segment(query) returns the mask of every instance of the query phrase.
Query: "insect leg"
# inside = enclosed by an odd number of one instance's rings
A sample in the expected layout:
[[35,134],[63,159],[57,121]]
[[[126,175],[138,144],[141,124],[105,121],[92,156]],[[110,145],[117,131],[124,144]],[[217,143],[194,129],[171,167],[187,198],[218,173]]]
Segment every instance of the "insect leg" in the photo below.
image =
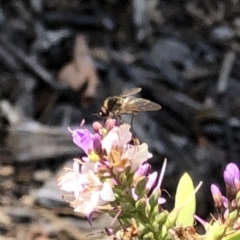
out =
[[134,114],[132,112],[131,119],[131,128],[133,128],[133,122]]
[[135,146],[140,145],[140,141],[134,131],[133,126],[133,120],[134,114],[132,114],[131,119],[131,128],[132,138],[130,142],[129,143]]
[[107,119],[105,117],[103,120],[102,126],[105,126]]
[[116,116],[116,125],[119,126],[120,126],[122,122],[121,116],[122,115],[118,114]]

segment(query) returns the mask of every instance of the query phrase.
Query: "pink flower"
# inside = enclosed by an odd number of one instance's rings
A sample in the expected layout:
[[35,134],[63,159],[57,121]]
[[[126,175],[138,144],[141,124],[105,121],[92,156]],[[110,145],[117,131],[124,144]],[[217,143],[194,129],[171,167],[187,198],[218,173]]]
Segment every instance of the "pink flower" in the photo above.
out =
[[68,172],[63,176],[59,180],[58,184],[59,188],[65,191],[73,193],[74,200],[70,201],[71,206],[74,207],[74,211],[80,212],[88,217],[89,217],[91,213],[97,209],[97,206],[101,206],[105,205],[111,201],[114,201],[115,199],[112,188],[110,182],[106,182],[102,183],[99,178],[94,172],[93,169],[96,169],[97,163],[88,162],[84,163],[82,168],[82,172],[79,172],[79,163],[76,161],[74,161],[73,166],[73,170]]
[[158,173],[156,172],[154,172],[148,176],[148,181],[146,185],[146,191],[149,192],[156,182],[157,181]]
[[76,198],[79,194],[81,192],[84,190],[84,186],[89,183],[88,182],[87,175],[81,174],[79,171],[79,163],[76,161],[74,161],[73,164],[73,171],[70,171],[68,172],[60,178],[58,180],[58,187],[63,190],[65,191],[74,193],[74,197]]
[[211,191],[214,202],[215,203],[215,207],[222,207],[223,203],[223,197],[221,192],[218,187],[214,184],[211,184]]
[[83,192],[80,196],[70,203],[72,207],[73,207],[75,212],[79,212],[89,217],[92,212],[98,210],[98,206],[102,206],[106,205],[110,202],[115,200],[115,199],[111,186],[109,182],[105,182],[102,184],[100,184],[92,187],[90,191]]
[[140,165],[134,175],[134,179],[138,179],[147,175],[151,167],[150,164],[147,163],[145,164]]
[[131,189],[132,197],[136,202],[138,199],[138,195],[136,193],[135,188],[133,188]]
[[102,149],[101,138],[99,134],[94,134],[92,138],[93,143],[93,147],[94,151],[99,152],[101,152]]
[[161,197],[159,197],[158,200],[158,204],[161,205],[165,203],[166,201],[166,199]]
[[87,155],[93,148],[93,135],[89,130],[85,129],[77,129],[75,130],[68,130],[72,133],[73,141],[76,145],[82,149]]
[[238,168],[236,164],[232,163],[228,164],[224,172],[224,180],[226,184],[227,185],[231,187],[234,187],[234,181],[235,179],[239,180],[240,178],[240,173]]
[[[84,174],[86,174],[90,171],[95,172],[93,173],[97,172],[98,168],[98,161],[97,163],[89,161],[87,161],[82,165],[81,170],[81,172]],[[89,158],[84,158],[85,160]]]
[[204,220],[197,215],[194,215],[194,218],[201,224],[202,224],[206,231],[207,230],[208,230],[209,225],[210,227],[209,223]]

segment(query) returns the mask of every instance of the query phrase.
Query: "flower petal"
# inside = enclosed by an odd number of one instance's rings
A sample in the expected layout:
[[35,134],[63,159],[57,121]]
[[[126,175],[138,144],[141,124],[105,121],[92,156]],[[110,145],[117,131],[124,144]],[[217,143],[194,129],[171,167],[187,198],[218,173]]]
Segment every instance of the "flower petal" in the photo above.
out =
[[72,131],[73,142],[79,147],[80,147],[87,155],[89,151],[93,149],[93,145],[92,134],[89,130],[85,129],[77,129]]
[[155,184],[157,179],[158,174],[156,171],[152,173],[148,176],[148,181],[146,185],[146,189],[147,191],[151,190],[151,189],[154,185]]
[[131,172],[132,172],[136,171],[139,166],[148,159],[148,145],[145,143],[143,143],[143,144],[135,146],[128,148],[124,154],[125,156],[123,157],[128,158],[129,158],[131,162]]
[[121,148],[131,140],[131,137],[132,135],[130,131],[130,125],[126,124],[124,124],[119,127],[114,127],[106,136],[102,141],[102,148],[106,150],[107,154],[109,154],[113,146],[116,146]]
[[100,193],[100,197],[103,201],[108,202],[114,201],[115,200],[115,196],[114,196],[112,188],[109,182],[104,182],[103,187]]

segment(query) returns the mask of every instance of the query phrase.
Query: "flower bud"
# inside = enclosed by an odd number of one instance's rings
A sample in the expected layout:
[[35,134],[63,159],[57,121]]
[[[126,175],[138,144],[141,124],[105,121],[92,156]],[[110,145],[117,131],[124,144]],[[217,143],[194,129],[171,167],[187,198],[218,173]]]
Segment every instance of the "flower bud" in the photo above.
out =
[[178,216],[178,211],[174,210],[171,211],[173,212],[170,212],[164,225],[165,225],[167,229],[169,229],[173,226],[174,226]]
[[166,201],[166,199],[161,197],[159,197],[158,200],[158,204],[161,205],[165,203]]
[[145,187],[146,185],[147,180],[148,179],[144,178],[139,181],[138,182],[136,185],[135,192],[138,196],[139,197],[143,197],[146,193]]
[[93,128],[94,132],[99,133],[100,133],[100,132],[103,127],[100,123],[96,121],[97,122],[94,122],[92,126],[93,126]]
[[94,134],[92,138],[93,142],[93,148],[95,152],[101,154],[102,150],[101,138],[99,134]]
[[147,217],[150,216],[152,209],[151,205],[148,203],[147,202],[145,210],[145,214]]
[[224,208],[226,208],[227,209],[229,205],[229,200],[224,196],[222,196],[222,200]]
[[222,199],[222,195],[219,189],[215,184],[211,184],[211,191],[212,195],[215,205],[216,208],[221,208],[223,205]]
[[169,213],[167,213],[169,212],[165,210],[163,211],[160,213],[159,213],[156,215],[154,220],[158,222],[158,223],[162,225],[166,220]]
[[106,127],[108,131],[109,131],[115,127],[116,121],[115,119],[108,118],[105,124]]
[[146,226],[140,222],[138,222],[138,228],[140,232],[144,232],[144,231],[146,228]]
[[154,240],[155,238],[153,233],[151,232],[148,233],[143,236],[143,240]]
[[234,179],[234,184],[236,192],[239,192],[240,190],[240,180],[238,179]]
[[152,211],[151,215],[155,217],[155,216],[159,214],[159,207],[157,204],[156,206],[152,206]]
[[157,178],[157,172],[154,172],[148,176],[148,181],[146,185],[146,191],[148,192],[153,186],[156,182]]
[[229,164],[228,164],[224,172],[224,180],[227,186],[232,187],[234,187],[234,179],[238,179],[239,181],[239,174],[240,176],[239,170],[236,164],[232,163],[231,163]]
[[159,224],[155,221],[153,221],[152,225],[154,233],[155,231],[156,233],[159,229]]
[[158,189],[154,192],[153,192],[149,198],[149,204],[152,206],[158,205],[159,203],[159,198],[161,195],[161,191],[162,190]]
[[238,183],[240,172],[239,174],[239,170],[236,164],[232,163],[231,163],[229,164],[228,164],[224,172],[224,179],[226,186],[226,195],[229,200],[230,201],[231,201],[235,198],[236,194],[236,185],[238,188]]
[[236,196],[236,204],[238,209],[240,210],[240,191],[239,191]]
[[194,215],[194,217],[201,225],[202,223],[202,225],[206,231],[209,229],[210,224],[201,218],[197,215]]
[[142,199],[138,200],[135,204],[136,209],[141,212],[144,213],[145,213],[145,208],[147,204],[145,199],[144,201],[143,197]]
[[230,225],[231,225],[237,220],[238,216],[238,211],[236,208],[234,211],[230,212],[229,216],[228,214],[227,224]]
[[146,176],[149,171],[150,167],[151,167],[150,164],[146,163],[141,165],[140,165],[137,170],[135,174],[141,176]]

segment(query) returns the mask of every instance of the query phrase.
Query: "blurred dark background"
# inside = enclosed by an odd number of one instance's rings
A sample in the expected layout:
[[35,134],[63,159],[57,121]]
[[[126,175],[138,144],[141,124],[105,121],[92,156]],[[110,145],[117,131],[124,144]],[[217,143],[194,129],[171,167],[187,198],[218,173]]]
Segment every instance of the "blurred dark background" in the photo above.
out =
[[[61,193],[56,188],[56,179],[63,164],[82,154],[73,144],[66,127],[79,126],[82,119],[86,119],[86,127],[91,127],[92,122],[98,120],[93,114],[99,111],[103,101],[106,97],[120,94],[123,90],[141,86],[142,90],[139,96],[161,104],[162,110],[155,112],[143,112],[134,118],[133,128],[140,140],[146,142],[154,156],[150,161],[154,170],[160,170],[165,157],[169,160],[163,186],[172,196],[164,195],[167,199],[166,209],[172,207],[176,186],[180,176],[186,171],[192,176],[195,186],[202,180],[204,184],[198,193],[197,214],[205,219],[214,211],[209,187],[211,183],[218,183],[224,192],[222,177],[223,170],[227,162],[240,162],[240,74],[239,70],[240,4],[238,0],[134,0],[130,1],[112,0],[0,0],[0,184],[0,214],[4,216],[0,222],[0,235],[5,239],[85,239],[86,233],[94,231],[61,200]],[[96,229],[102,230],[105,226],[96,221]],[[125,121],[130,123],[130,118],[126,116]]]

